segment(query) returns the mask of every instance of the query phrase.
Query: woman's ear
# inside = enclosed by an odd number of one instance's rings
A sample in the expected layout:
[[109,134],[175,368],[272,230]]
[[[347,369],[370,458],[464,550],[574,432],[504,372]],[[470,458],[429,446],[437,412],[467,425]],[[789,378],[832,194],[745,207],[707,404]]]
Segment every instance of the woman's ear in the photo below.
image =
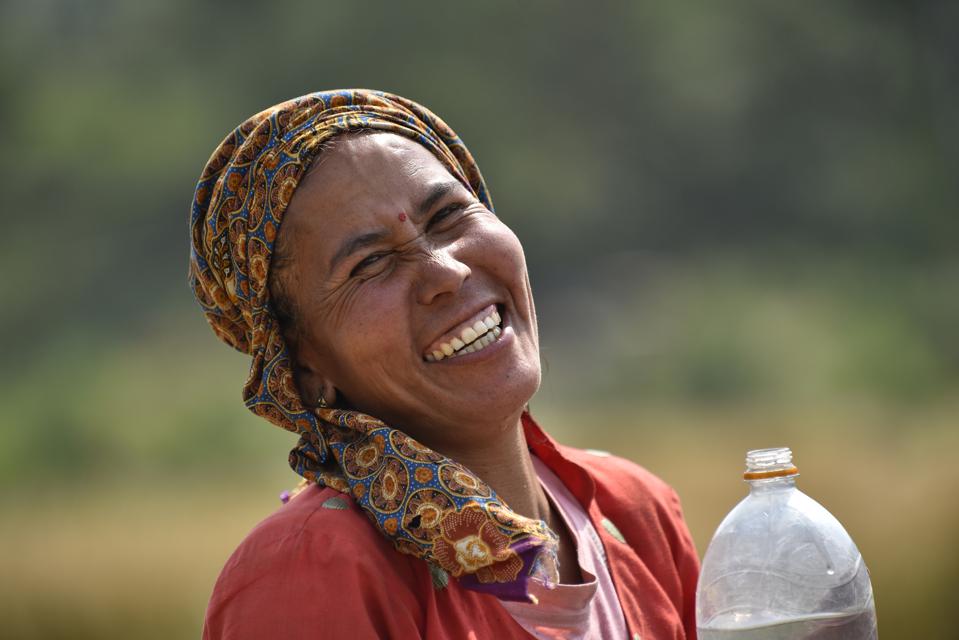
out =
[[335,405],[337,398],[337,394],[335,386],[327,380],[323,384],[319,393],[316,399],[316,406],[321,407],[329,407]]
[[304,407],[315,408],[325,406],[332,406],[336,400],[336,389],[332,382],[319,372],[311,368],[298,365],[294,365],[294,376]]

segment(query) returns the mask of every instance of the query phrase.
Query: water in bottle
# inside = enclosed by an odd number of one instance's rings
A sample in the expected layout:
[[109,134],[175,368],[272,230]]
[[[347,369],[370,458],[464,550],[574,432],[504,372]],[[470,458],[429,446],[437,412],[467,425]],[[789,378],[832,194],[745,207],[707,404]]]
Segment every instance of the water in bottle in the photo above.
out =
[[700,640],[832,640],[871,640],[878,637],[872,590],[868,572],[860,554],[844,527],[824,508],[796,488],[797,471],[788,448],[752,450],[747,455],[745,478],[751,491],[722,521],[705,554],[697,590],[696,613]]

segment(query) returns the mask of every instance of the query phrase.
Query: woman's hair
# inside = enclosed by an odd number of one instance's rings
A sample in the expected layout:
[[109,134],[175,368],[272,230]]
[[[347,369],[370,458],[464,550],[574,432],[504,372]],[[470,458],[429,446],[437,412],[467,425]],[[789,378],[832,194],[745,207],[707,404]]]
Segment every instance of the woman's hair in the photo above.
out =
[[287,268],[294,262],[290,250],[288,234],[283,232],[285,227],[281,224],[274,246],[274,250],[268,277],[268,290],[272,308],[287,344],[290,349],[295,349],[299,333],[298,314],[291,292],[295,285],[293,273]]

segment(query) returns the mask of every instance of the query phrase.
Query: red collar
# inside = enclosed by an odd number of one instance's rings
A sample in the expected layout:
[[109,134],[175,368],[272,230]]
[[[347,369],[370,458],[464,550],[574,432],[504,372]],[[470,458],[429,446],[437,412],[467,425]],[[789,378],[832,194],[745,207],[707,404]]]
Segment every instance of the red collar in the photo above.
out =
[[588,512],[594,500],[596,490],[594,481],[585,468],[574,462],[563,452],[564,447],[551,438],[538,424],[526,410],[522,415],[522,423],[527,444],[531,452],[539,458],[561,479],[563,483],[573,494]]

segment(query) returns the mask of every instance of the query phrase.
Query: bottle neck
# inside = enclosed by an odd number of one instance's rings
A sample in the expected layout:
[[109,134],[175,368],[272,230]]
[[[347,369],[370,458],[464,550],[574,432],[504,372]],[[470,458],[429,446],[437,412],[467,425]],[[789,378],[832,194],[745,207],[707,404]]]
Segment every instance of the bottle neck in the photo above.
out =
[[798,473],[789,475],[755,480],[746,480],[751,493],[759,493],[794,489],[796,485],[796,480]]

